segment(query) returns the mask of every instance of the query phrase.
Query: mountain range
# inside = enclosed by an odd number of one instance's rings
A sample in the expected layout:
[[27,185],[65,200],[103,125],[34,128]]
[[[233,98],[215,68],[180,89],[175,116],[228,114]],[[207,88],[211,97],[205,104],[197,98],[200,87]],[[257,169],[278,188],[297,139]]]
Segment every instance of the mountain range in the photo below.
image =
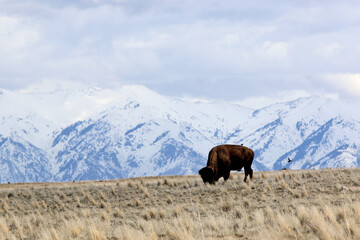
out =
[[234,103],[220,100],[212,101],[195,101],[161,95],[143,86],[129,85],[115,89],[92,88],[77,90],[60,90],[48,93],[21,93],[0,89],[0,182],[72,181],[123,178],[141,176],[196,174],[199,169],[206,165],[208,152],[213,146],[221,144],[242,144],[253,149],[255,153],[253,168],[256,171],[287,169],[296,169],[350,167],[360,167],[360,114],[357,110],[360,100],[344,100],[322,96],[313,96],[274,104],[256,110]]

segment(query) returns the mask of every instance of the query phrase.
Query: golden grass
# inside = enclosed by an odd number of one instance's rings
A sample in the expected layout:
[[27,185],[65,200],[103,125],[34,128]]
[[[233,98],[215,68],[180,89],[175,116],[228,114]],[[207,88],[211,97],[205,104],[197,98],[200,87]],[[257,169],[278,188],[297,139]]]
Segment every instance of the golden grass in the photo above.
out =
[[60,183],[6,184],[0,185],[0,239],[97,239],[232,239],[360,239],[360,168],[353,169],[338,169],[261,172],[254,173],[253,182],[243,183],[243,173],[233,173],[227,182],[221,180],[215,185],[204,185],[199,176],[174,176],[125,179],[121,180]]

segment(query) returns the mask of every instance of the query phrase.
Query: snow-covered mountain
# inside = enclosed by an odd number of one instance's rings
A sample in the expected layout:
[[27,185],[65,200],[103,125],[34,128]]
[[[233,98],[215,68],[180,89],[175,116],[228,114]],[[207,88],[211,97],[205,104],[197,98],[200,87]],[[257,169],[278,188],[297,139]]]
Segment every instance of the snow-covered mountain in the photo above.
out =
[[[208,151],[214,146],[220,144],[243,144],[255,150],[255,160],[252,167],[256,170],[273,170],[285,168],[297,169],[304,168],[352,167],[360,165],[360,115],[357,111],[360,101],[348,101],[316,96],[271,105],[261,109],[252,109],[232,103],[222,101],[198,102],[163,96],[144,87],[131,85],[112,90],[108,89],[92,88],[85,90],[67,90],[45,93],[29,94],[0,90],[0,182],[59,181],[106,179],[154,175],[193,174],[206,164]],[[288,162],[288,156],[292,161]]]

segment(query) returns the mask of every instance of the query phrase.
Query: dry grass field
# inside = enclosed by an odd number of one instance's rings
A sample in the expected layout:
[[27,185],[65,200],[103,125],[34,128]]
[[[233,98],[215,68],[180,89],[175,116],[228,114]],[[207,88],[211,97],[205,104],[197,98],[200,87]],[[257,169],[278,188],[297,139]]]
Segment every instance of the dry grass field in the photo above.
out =
[[59,183],[0,184],[0,239],[164,239],[341,239],[360,239],[360,168],[350,169],[302,170],[297,171],[255,172],[253,182],[243,183],[244,173],[232,172],[231,177],[227,182],[220,181],[214,186],[204,185],[199,176],[175,176],[123,179],[119,180]]

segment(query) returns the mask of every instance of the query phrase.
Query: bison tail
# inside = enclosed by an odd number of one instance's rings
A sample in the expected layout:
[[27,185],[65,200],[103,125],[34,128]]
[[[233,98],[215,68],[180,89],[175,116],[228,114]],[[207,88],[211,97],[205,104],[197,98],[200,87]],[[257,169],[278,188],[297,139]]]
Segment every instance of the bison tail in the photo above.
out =
[[250,163],[252,164],[254,157],[254,151],[251,150]]

